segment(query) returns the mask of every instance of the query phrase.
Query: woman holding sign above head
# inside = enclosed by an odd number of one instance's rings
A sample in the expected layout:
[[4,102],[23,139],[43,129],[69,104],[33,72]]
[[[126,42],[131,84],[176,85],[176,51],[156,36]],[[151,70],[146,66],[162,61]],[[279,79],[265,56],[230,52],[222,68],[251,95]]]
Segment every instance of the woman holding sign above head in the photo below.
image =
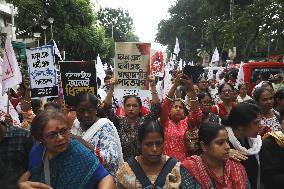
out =
[[137,155],[138,155],[137,142],[138,126],[144,121],[153,120],[157,120],[160,115],[160,101],[156,89],[155,84],[155,80],[154,76],[150,75],[148,77],[148,81],[150,84],[152,95],[151,109],[151,113],[143,117],[141,113],[142,104],[141,100],[138,96],[131,95],[124,97],[124,105],[125,117],[119,117],[115,115],[114,111],[111,107],[114,88],[115,83],[116,83],[115,79],[111,79],[108,94],[106,98],[105,97],[104,106],[105,112],[108,118],[113,122],[117,129],[119,134],[122,145],[122,149],[124,158],[126,160]]
[[[194,142],[197,137],[197,129],[198,123],[202,118],[202,111],[198,107],[198,99],[196,95],[192,80],[180,73],[177,73],[174,83],[171,88],[163,102],[162,108],[161,119],[161,124],[164,128],[165,136],[165,144],[164,153],[169,156],[173,157],[181,161],[185,160],[188,154],[185,141],[185,134],[189,129],[191,132],[192,146],[195,146]],[[191,105],[191,113],[187,116],[185,115],[186,107],[185,103],[182,99],[174,97],[174,93],[180,84],[181,82],[187,87],[188,93],[189,101]]]

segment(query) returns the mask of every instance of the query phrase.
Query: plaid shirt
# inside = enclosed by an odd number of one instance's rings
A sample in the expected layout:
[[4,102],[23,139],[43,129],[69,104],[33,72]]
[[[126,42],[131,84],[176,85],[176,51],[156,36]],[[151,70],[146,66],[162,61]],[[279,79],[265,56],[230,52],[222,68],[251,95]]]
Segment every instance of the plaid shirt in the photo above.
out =
[[3,169],[0,170],[0,175],[9,175],[17,177],[21,176],[24,172],[28,170],[28,161],[29,153],[33,145],[33,140],[29,132],[23,129],[14,127],[12,126],[7,126],[6,128],[5,126],[5,131],[3,140],[0,140],[0,160],[2,163]]

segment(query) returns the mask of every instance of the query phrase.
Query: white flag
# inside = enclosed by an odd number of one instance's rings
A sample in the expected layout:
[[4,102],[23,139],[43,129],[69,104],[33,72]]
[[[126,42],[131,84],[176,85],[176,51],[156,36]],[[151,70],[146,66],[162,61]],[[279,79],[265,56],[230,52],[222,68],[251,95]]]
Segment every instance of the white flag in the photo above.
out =
[[213,54],[211,61],[211,65],[213,65],[214,62],[219,62],[219,53],[217,47],[216,47]]
[[104,84],[104,79],[106,76],[105,72],[104,67],[100,58],[99,54],[98,53],[96,65],[96,69],[97,77],[100,78],[101,82],[101,86],[105,85]]
[[4,94],[7,90],[8,88],[12,88],[16,86],[22,82],[22,77],[14,51],[12,45],[11,41],[9,37],[6,38],[5,47],[3,60],[2,67],[2,93]]
[[242,62],[241,62],[238,73],[237,78],[237,80],[235,86],[237,89],[240,84],[244,84],[244,74],[243,67],[244,63]]
[[176,42],[174,50],[174,52],[177,56],[178,55],[180,51],[178,39],[176,36]]
[[62,58],[59,50],[55,41],[53,40],[52,39],[54,50],[54,54],[56,54],[60,59],[62,62]]
[[183,61],[180,57],[180,60],[178,64],[178,70],[182,71],[183,69]]

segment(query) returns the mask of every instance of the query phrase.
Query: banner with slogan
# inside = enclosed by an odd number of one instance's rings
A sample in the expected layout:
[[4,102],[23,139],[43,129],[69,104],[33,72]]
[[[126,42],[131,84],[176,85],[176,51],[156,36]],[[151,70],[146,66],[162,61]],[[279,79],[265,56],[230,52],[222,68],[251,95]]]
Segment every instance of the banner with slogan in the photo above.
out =
[[157,77],[163,77],[164,75],[164,70],[166,58],[166,54],[160,51],[159,51],[152,49],[151,50],[151,62],[150,66],[151,70],[151,74]]
[[122,42],[121,42],[117,42],[115,45],[115,58],[114,73],[115,77],[118,81],[118,85],[116,85],[116,89],[138,89],[143,90],[148,89],[147,82],[147,77],[150,72],[149,65],[150,67],[150,50],[151,44],[149,43]]
[[76,104],[76,96],[81,93],[91,93],[96,95],[97,94],[97,90],[96,73],[95,62],[89,61],[61,61],[59,62],[60,66],[60,70],[62,86],[65,103],[70,106],[75,106]]
[[30,84],[31,90],[31,98],[40,97],[54,97],[58,96],[58,85],[56,69],[53,52],[53,46],[44,46],[35,48],[27,49],[26,51],[27,57],[27,61],[29,69]]
[[120,106],[122,105],[123,97],[129,95],[136,95],[140,97],[144,107],[149,108],[151,96],[148,85],[147,78],[150,73],[150,51],[151,45],[150,43],[128,42],[116,42],[115,45],[115,56],[114,73],[116,80],[117,78],[118,83],[115,88],[114,95],[114,103]]

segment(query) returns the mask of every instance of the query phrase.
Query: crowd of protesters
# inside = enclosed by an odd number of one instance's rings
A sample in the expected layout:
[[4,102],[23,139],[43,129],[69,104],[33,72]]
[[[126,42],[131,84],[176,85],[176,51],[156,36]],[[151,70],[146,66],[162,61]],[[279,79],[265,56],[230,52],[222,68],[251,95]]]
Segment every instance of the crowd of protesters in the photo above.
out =
[[80,189],[89,189],[93,188],[108,189],[161,188],[168,189],[172,188],[217,189],[229,188],[236,189],[274,189],[283,188],[284,182],[284,100],[284,93],[283,78],[280,73],[274,76],[263,72],[261,81],[249,95],[246,83],[236,86],[235,78],[229,76],[227,72],[223,80],[207,79],[205,74],[200,75],[195,84],[190,76],[177,72],[172,72],[172,86],[164,97],[161,93],[162,89],[157,89],[155,76],[149,75],[147,80],[152,96],[150,107],[147,111],[140,98],[134,95],[124,96],[122,107],[118,107],[114,100],[114,88],[117,83],[111,72],[107,72],[104,84],[98,91],[98,95],[83,93],[77,96],[76,107],[68,107],[61,98],[47,99],[31,99],[28,81],[22,83],[16,92],[11,90],[10,101],[16,110],[21,121],[21,127],[15,126],[10,115],[5,115],[5,120],[0,121],[0,188],[39,189]]

